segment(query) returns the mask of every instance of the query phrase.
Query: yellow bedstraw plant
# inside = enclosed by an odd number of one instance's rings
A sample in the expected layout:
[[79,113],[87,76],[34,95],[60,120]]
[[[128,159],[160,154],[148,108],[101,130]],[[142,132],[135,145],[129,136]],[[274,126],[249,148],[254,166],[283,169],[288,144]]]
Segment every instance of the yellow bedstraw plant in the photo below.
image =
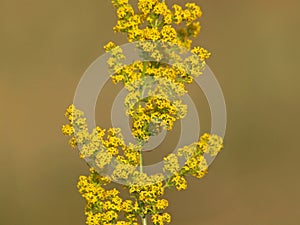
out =
[[[183,119],[187,113],[187,107],[180,98],[187,93],[186,85],[192,83],[194,78],[200,75],[204,69],[206,60],[211,54],[202,47],[191,47],[192,42],[191,38],[197,36],[200,31],[199,19],[202,13],[199,6],[194,3],[187,3],[184,7],[174,4],[170,9],[164,1],[154,0],[137,0],[137,10],[126,0],[111,0],[116,9],[118,20],[113,31],[127,34],[129,42],[134,43],[143,53],[142,57],[150,59],[146,61],[136,61],[129,65],[122,63],[126,58],[121,48],[112,42],[105,45],[105,51],[110,54],[108,61],[112,82],[117,83],[121,82],[128,92],[124,102],[126,113],[131,119],[131,132],[137,143],[126,143],[121,132],[120,128],[103,129],[98,126],[91,131],[89,131],[84,113],[71,104],[67,109],[65,115],[69,122],[61,128],[64,135],[70,136],[70,146],[80,149],[80,157],[86,160],[90,167],[90,176],[79,176],[78,190],[86,202],[85,212],[87,225],[145,225],[151,221],[153,225],[162,225],[171,222],[171,215],[164,211],[168,206],[168,200],[163,198],[166,188],[174,187],[179,191],[187,189],[186,175],[191,175],[200,179],[208,172],[208,166],[204,155],[216,156],[223,146],[223,139],[216,135],[204,133],[197,142],[181,148],[163,158],[163,173],[159,173],[150,175],[143,171],[143,147],[151,137],[156,135],[163,130],[171,130],[177,120]],[[119,190],[115,188],[109,189],[107,185],[111,182],[122,183],[129,193],[128,199],[121,198]],[[183,58],[178,55],[176,46],[186,49],[192,53],[189,57]],[[177,63],[168,64],[165,59]]]

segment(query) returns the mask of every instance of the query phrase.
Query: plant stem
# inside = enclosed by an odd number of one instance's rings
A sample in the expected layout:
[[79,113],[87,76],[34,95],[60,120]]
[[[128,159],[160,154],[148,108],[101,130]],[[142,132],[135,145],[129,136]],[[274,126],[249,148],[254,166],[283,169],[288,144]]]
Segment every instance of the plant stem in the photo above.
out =
[[[140,173],[143,173],[143,159],[142,154],[143,152],[141,148],[140,153]],[[140,216],[141,216],[142,225],[147,225],[147,222],[146,215],[141,214]],[[140,145],[143,146],[142,142],[139,142]],[[142,205],[141,207],[143,208]]]
[[147,221],[146,216],[145,217],[141,217],[142,221],[142,225],[147,225]]
[[143,152],[141,149],[140,154],[140,173],[144,172],[143,171],[143,161],[142,152]]
[[[143,148],[144,142],[141,140],[139,140],[138,143],[141,147],[140,154],[140,173],[143,173],[143,155],[142,157],[143,152]],[[142,78],[146,77],[145,76],[146,71],[147,67],[147,62],[143,62]],[[144,214],[140,215],[141,217],[142,225],[147,225],[147,220],[146,215],[142,215]],[[141,91],[140,89],[140,99],[143,99],[145,89],[144,85]],[[139,101],[139,105],[141,104]],[[143,208],[142,205],[141,207]]]
[[[143,164],[142,160],[143,160],[142,154],[143,152],[141,148],[140,155],[140,171],[142,174],[143,170]],[[145,76],[145,74],[147,67],[147,63],[145,60],[143,63],[142,78],[146,77]],[[144,91],[144,85],[141,91],[140,89],[140,99],[143,99]],[[143,146],[143,142],[141,141],[139,141],[139,145]],[[141,103],[139,101],[139,107]]]

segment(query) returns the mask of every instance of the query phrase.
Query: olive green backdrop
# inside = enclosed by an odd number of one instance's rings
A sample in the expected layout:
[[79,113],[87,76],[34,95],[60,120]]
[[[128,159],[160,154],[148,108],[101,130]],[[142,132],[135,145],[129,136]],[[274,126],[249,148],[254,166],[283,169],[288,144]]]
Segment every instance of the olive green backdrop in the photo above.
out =
[[[209,174],[203,180],[189,179],[189,190],[182,192],[171,191],[166,195],[170,201],[169,210],[173,217],[172,225],[300,225],[300,220],[299,133],[300,121],[299,116],[300,78],[299,74],[300,46],[300,2],[295,0],[279,1],[255,0],[251,1],[217,0],[198,1],[204,12],[202,23],[202,32],[196,43],[201,44],[214,53],[208,63],[222,86],[228,110],[228,124],[224,149],[211,166]],[[0,173],[0,225],[84,225],[84,201],[77,192],[76,186],[78,175],[87,174],[88,169],[84,162],[78,158],[77,152],[70,149],[66,138],[61,135],[60,128],[66,121],[63,115],[66,107],[71,103],[76,86],[84,71],[93,60],[103,53],[102,46],[112,39],[119,44],[126,43],[125,37],[113,33],[112,28],[116,21],[114,10],[109,0],[70,1],[0,0],[0,138],[1,142]],[[97,112],[109,110],[109,101],[111,97],[107,91],[106,97],[97,106]],[[209,117],[204,112],[202,120],[209,121]],[[175,0],[168,2],[181,3]]]

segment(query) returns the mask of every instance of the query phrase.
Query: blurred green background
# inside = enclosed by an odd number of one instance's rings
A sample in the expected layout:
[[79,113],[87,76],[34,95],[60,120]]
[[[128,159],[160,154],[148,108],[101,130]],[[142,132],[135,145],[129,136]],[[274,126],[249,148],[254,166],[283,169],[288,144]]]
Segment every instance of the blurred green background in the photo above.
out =
[[[195,42],[209,49],[213,54],[208,63],[221,84],[226,100],[228,115],[228,124],[224,149],[211,166],[209,174],[202,180],[189,179],[190,183],[188,190],[183,192],[170,191],[167,195],[170,201],[169,210],[173,217],[172,225],[300,225],[300,176],[299,149],[300,105],[299,71],[300,49],[300,2],[295,0],[279,1],[256,0],[252,1],[206,1],[198,1],[204,12],[202,20],[202,32]],[[121,35],[113,33],[112,28],[116,21],[114,10],[109,0],[70,1],[0,0],[0,133],[1,143],[0,172],[0,225],[84,225],[84,201],[77,192],[76,185],[79,174],[88,174],[88,168],[75,151],[71,150],[60,131],[61,125],[66,122],[63,115],[66,107],[71,103],[77,83],[88,66],[103,53],[103,45],[112,39],[119,44],[126,43],[126,39]],[[107,105],[103,103],[96,107],[107,111]],[[169,3],[182,3],[185,1],[173,0]]]

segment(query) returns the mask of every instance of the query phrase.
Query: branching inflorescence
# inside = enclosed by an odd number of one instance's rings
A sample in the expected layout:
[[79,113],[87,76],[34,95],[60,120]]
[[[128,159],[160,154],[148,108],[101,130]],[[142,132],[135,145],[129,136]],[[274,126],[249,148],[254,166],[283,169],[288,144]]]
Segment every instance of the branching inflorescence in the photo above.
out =
[[[90,132],[83,112],[78,109],[73,105],[69,106],[65,114],[70,123],[63,126],[62,133],[71,137],[69,142],[72,147],[80,149],[80,157],[86,160],[91,167],[89,176],[80,176],[78,184],[79,192],[87,202],[85,210],[87,225],[130,225],[147,224],[147,215],[154,225],[162,225],[171,222],[171,216],[165,210],[169,203],[163,196],[166,188],[175,187],[178,191],[187,189],[186,175],[191,175],[200,179],[208,172],[208,166],[204,155],[216,156],[223,146],[223,141],[221,137],[211,134],[203,134],[197,142],[181,148],[163,158],[164,165],[162,173],[150,175],[143,171],[143,146],[154,136],[164,130],[172,130],[175,122],[185,117],[187,113],[187,107],[180,98],[187,93],[186,85],[192,83],[193,79],[201,74],[205,67],[205,61],[211,54],[202,47],[195,47],[191,49],[192,37],[196,37],[200,31],[200,24],[198,20],[202,13],[199,6],[194,3],[187,3],[184,8],[176,4],[169,8],[164,1],[154,0],[139,0],[137,4],[138,13],[127,0],[111,0],[117,11],[118,21],[113,31],[127,34],[128,41],[136,44],[137,48],[141,50],[143,61],[136,61],[127,66],[124,62],[125,58],[122,48],[110,41],[104,48],[110,55],[108,62],[111,73],[111,78],[114,83],[122,83],[128,91],[124,104],[126,111],[132,122],[132,134],[136,140],[136,144],[126,143],[119,128],[111,128],[107,130],[97,127]],[[123,199],[119,196],[120,192],[116,189],[109,189],[107,185],[113,181],[122,183],[129,193],[128,199]],[[182,57],[183,48],[193,53],[186,57]]]

